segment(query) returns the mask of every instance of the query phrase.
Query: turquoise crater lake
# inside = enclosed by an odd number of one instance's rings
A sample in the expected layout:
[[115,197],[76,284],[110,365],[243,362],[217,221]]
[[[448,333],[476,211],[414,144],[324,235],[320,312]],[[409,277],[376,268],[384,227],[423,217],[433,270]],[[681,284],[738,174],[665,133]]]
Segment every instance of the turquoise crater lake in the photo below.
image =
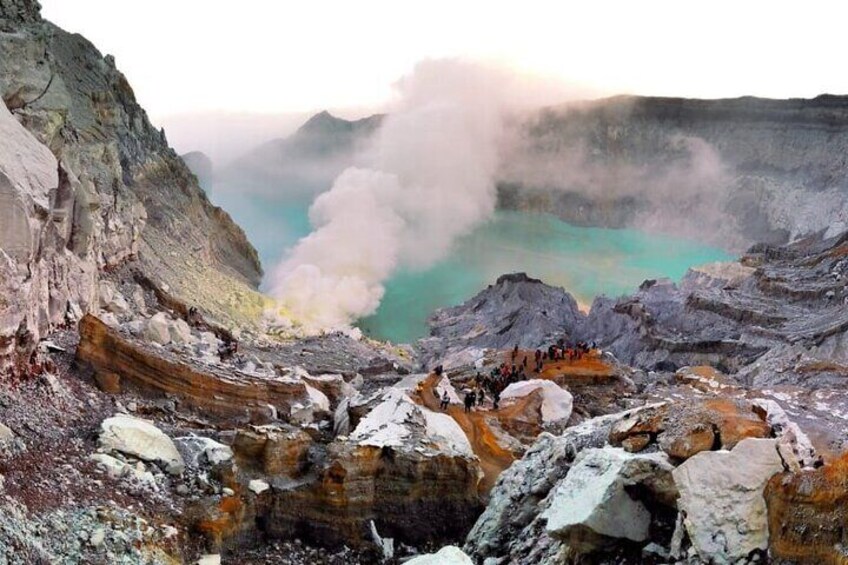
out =
[[[712,262],[733,260],[734,256],[721,249],[681,238],[647,233],[635,230],[575,227],[551,215],[499,210],[493,218],[456,242],[450,255],[424,271],[401,270],[388,281],[381,306],[375,314],[360,321],[358,325],[369,336],[398,343],[409,343],[427,335],[426,319],[437,308],[459,304],[471,297],[505,273],[522,271],[547,283],[565,288],[582,304],[589,305],[596,295],[617,296],[633,292],[645,279],[665,277],[679,280],[690,267]],[[250,199],[225,199],[219,202],[244,228],[250,240],[256,247],[266,271],[271,271],[280,260],[283,253],[310,231],[306,212],[310,203],[306,199],[287,205],[271,201],[261,202]]]

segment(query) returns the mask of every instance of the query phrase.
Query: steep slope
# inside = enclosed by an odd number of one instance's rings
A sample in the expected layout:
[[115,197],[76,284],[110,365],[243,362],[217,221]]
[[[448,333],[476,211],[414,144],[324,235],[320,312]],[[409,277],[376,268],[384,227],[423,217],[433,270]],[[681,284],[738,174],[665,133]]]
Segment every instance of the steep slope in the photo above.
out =
[[[27,199],[33,192],[12,178],[12,191],[7,186],[3,193],[18,204],[3,209],[11,218],[3,235],[4,282],[11,288],[6,300],[19,306],[3,311],[1,358],[16,348],[18,360],[27,358],[39,336],[89,310],[96,295],[97,272],[136,259],[146,274],[184,298],[204,299],[204,308],[218,317],[246,319],[243,305],[236,305],[226,290],[258,303],[258,298],[250,298],[250,287],[256,287],[262,274],[257,255],[240,228],[221,210],[212,206],[181,159],[169,148],[163,132],[154,129],[124,76],[116,69],[112,56],[103,57],[84,37],[70,34],[41,19],[37,2],[30,0],[1,0],[0,5],[0,96],[13,117],[4,114],[3,121],[10,128],[19,123],[55,158],[51,164],[40,158],[40,166],[53,166],[53,176],[32,203]],[[29,255],[11,252],[20,236],[24,224],[32,233]],[[34,164],[27,162],[37,150],[19,155],[25,169]],[[3,156],[5,164],[18,158],[7,151]],[[209,292],[210,284],[226,292]]]

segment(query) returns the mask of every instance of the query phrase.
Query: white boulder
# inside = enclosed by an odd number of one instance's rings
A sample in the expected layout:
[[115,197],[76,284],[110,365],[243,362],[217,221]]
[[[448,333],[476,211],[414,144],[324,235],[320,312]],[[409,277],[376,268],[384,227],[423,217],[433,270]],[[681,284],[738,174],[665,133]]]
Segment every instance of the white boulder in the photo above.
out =
[[306,383],[305,388],[313,408],[313,411],[326,413],[330,412],[330,402],[327,396],[317,389],[307,384]]
[[439,452],[457,456],[475,457],[467,437],[457,422],[448,415],[435,412],[417,404],[401,389],[391,388],[382,394],[381,400],[358,424],[348,438],[362,445],[381,447],[406,447],[411,448],[424,446],[438,450]]
[[178,317],[177,319],[170,321],[168,329],[169,329],[170,341],[177,345],[192,345],[198,340],[192,335],[190,327],[186,321]]
[[702,559],[720,563],[733,563],[744,558],[755,549],[765,550],[768,546],[767,508],[763,493],[766,482],[775,474],[784,471],[775,439],[748,439],[739,442],[732,451],[704,451],[690,458],[673,471],[673,477],[680,494],[678,508],[684,515],[684,525],[694,548]]
[[134,466],[109,455],[104,453],[95,453],[90,456],[90,459],[106,472],[108,476],[114,479],[129,478],[137,482],[148,486],[154,490],[158,490],[153,474],[149,471],[142,467]]
[[543,400],[541,409],[543,424],[553,424],[564,423],[570,418],[573,407],[573,398],[571,394],[552,381],[541,379],[533,379],[510,384],[501,394],[502,403],[525,397],[537,390],[541,390]]
[[565,541],[570,545],[587,550],[603,547],[610,538],[625,539],[641,543],[648,539],[652,513],[640,502],[631,497],[625,488],[637,485],[643,485],[656,494],[658,499],[673,500],[674,490],[671,474],[673,467],[664,453],[632,454],[620,448],[605,447],[586,450],[580,453],[563,481],[559,483],[549,498],[548,508],[541,516],[547,520],[546,530],[549,534]]
[[446,414],[432,411],[422,407],[421,411],[425,418],[426,425],[425,432],[429,440],[436,444],[445,452],[452,454],[469,457],[473,457],[474,453],[471,445],[465,433],[454,418]]
[[258,495],[270,489],[270,485],[266,481],[259,479],[254,479],[249,482],[248,487],[251,491]]
[[155,462],[163,466],[169,474],[181,474],[184,469],[184,461],[171,439],[149,421],[122,414],[118,414],[102,422],[99,443],[102,448],[107,451],[115,451],[134,456],[146,461]]
[[110,281],[102,280],[99,283],[99,302],[100,308],[108,312],[118,315],[126,314],[129,310],[129,305],[123,296]]
[[153,316],[148,320],[143,334],[144,338],[154,343],[162,345],[168,345],[171,341],[171,336],[169,320],[167,316],[164,312],[159,312]]
[[473,565],[474,563],[469,556],[465,554],[462,550],[455,546],[446,546],[435,553],[422,555],[413,558],[405,562],[405,565]]

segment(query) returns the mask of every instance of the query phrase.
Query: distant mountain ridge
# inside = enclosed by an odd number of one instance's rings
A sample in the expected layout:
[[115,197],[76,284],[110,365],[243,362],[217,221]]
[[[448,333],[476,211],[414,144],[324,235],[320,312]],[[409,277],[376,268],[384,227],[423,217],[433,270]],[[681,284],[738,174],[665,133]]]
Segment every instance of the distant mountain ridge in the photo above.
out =
[[[740,251],[759,240],[779,244],[804,235],[829,230],[831,234],[848,225],[848,97],[827,94],[811,99],[776,100],[750,97],[710,100],[658,97],[622,96],[544,108],[529,114],[513,132],[511,150],[504,155],[498,182],[499,207],[550,213],[576,225],[646,229],[699,238]],[[270,192],[292,190],[293,186],[308,185],[313,192],[328,189],[336,175],[355,162],[356,149],[364,146],[383,120],[382,114],[350,122],[323,112],[312,117],[292,136],[264,144],[238,162],[240,183]]]

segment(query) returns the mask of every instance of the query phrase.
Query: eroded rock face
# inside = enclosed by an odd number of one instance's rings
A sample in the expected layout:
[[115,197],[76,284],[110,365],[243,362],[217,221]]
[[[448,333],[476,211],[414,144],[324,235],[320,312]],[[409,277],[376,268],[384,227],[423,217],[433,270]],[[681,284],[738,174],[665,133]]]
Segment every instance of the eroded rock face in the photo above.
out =
[[528,121],[524,138],[527,144],[505,157],[500,188],[500,206],[523,210],[539,210],[556,214],[573,224],[616,227],[649,225],[664,232],[715,238],[719,243],[743,248],[758,242],[784,243],[792,238],[833,228],[844,230],[848,203],[844,197],[846,171],[842,157],[848,145],[848,97],[823,95],[809,100],[771,100],[748,97],[717,100],[624,96],[541,111]]
[[766,503],[763,493],[765,486],[774,475],[783,471],[783,465],[777,450],[776,440],[771,439],[744,439],[731,451],[702,452],[689,459],[673,471],[674,481],[680,493],[678,507],[684,515],[684,525],[694,548],[702,559],[711,559],[717,562],[733,563],[757,550],[765,551],[769,543],[769,531],[766,512]]
[[208,290],[210,284],[252,300],[250,288],[258,283],[261,273],[256,254],[241,231],[225,213],[211,205],[184,164],[168,146],[163,133],[153,128],[123,75],[115,67],[113,57],[104,57],[82,36],[70,34],[41,19],[37,1],[3,0],[0,8],[0,95],[4,103],[0,109],[0,289],[0,370],[1,374],[24,373],[37,339],[60,324],[75,321],[98,306],[98,271],[140,257],[149,276],[168,283],[178,296],[204,300],[206,309],[222,317],[246,317],[241,305],[228,304],[229,297]]
[[270,404],[279,414],[288,415],[295,404],[309,405],[308,396],[305,384],[299,380],[283,377],[261,377],[243,373],[236,375],[229,367],[203,366],[193,364],[160,348],[152,349],[149,345],[131,340],[93,316],[87,314],[80,324],[80,342],[77,352],[77,358],[94,369],[98,383],[106,383],[110,392],[131,389],[158,396],[166,394],[175,395],[188,406],[224,418],[265,417]]
[[770,551],[774,557],[792,562],[802,562],[836,564],[846,562],[845,548],[848,544],[848,532],[844,526],[848,521],[848,454],[839,459],[819,469],[777,474],[769,480],[765,490],[765,496],[768,509],[768,523]]
[[276,537],[303,536],[331,546],[345,544],[358,546],[371,540],[366,525],[373,519],[382,536],[413,544],[456,539],[458,533],[469,529],[481,509],[476,487],[481,477],[477,459],[439,453],[420,453],[415,450],[357,445],[348,442],[331,444],[317,467],[313,468],[307,484],[288,486],[285,482],[277,490],[275,480],[270,480],[273,488],[267,522],[269,534]]

